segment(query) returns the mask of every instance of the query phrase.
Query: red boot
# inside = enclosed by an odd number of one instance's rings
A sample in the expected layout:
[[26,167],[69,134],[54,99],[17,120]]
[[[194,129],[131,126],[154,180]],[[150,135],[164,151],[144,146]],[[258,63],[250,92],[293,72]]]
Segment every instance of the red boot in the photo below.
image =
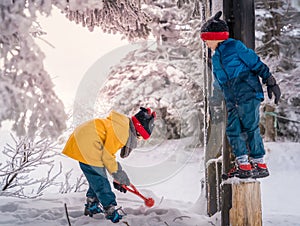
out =
[[227,177],[228,178],[236,177],[245,179],[246,178],[251,178],[253,175],[252,168],[251,164],[247,163],[246,164],[242,164],[236,165],[228,172]]
[[252,178],[263,178],[269,176],[269,173],[266,163],[259,163],[251,162],[253,174]]

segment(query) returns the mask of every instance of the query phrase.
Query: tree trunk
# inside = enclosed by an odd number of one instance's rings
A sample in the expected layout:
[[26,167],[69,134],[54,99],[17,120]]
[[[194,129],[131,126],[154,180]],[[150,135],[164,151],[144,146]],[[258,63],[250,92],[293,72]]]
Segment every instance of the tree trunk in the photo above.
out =
[[255,181],[253,182],[243,182],[236,184],[232,184],[232,207],[230,211],[230,225],[237,226],[262,226],[262,214],[261,199],[260,182]]

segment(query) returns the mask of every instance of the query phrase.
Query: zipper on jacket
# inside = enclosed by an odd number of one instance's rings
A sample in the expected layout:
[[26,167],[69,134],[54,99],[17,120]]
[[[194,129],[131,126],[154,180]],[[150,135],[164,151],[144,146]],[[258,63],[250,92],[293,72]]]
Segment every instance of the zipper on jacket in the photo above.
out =
[[225,68],[222,61],[221,53],[219,49],[215,49],[218,51],[220,57],[219,58],[220,63],[223,70],[227,78],[227,81],[229,81],[229,76],[226,70],[225,69]]

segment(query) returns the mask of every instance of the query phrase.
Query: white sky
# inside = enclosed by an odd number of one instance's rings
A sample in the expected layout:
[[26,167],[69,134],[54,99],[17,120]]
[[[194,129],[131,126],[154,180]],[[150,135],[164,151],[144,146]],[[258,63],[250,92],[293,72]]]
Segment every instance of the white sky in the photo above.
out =
[[128,44],[128,40],[121,40],[121,35],[104,34],[99,27],[92,32],[78,24],[70,21],[54,7],[51,15],[47,17],[43,16],[39,17],[39,22],[45,32],[48,34],[41,37],[55,47],[54,48],[42,41],[37,39],[36,41],[46,56],[44,63],[45,68],[52,78],[55,85],[55,90],[60,99],[62,100],[67,108],[70,108],[74,100],[77,88],[84,74],[88,69],[97,59],[117,48]]

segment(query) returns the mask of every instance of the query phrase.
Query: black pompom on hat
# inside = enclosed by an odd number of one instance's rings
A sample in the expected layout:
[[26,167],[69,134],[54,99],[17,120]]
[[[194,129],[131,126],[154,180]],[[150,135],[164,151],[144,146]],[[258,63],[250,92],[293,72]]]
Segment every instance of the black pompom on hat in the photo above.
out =
[[225,21],[221,20],[220,18],[223,12],[219,11],[211,18],[204,23],[201,28],[201,39],[205,41],[208,40],[225,40],[229,38],[229,29]]
[[153,130],[154,126],[154,121],[156,117],[156,112],[153,111],[149,108],[140,107],[140,111],[132,117],[132,121],[136,130],[138,134],[142,136],[145,140],[149,138]]

